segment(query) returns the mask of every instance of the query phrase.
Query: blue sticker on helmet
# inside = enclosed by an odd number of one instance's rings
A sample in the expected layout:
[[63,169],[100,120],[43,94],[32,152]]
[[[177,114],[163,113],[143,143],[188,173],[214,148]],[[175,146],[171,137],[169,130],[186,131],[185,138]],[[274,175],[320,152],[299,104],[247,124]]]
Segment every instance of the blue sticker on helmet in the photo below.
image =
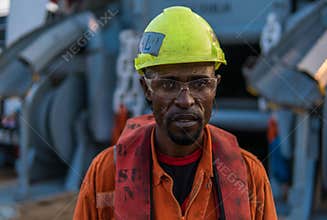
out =
[[142,36],[139,46],[139,52],[141,53],[150,54],[154,56],[158,56],[163,40],[165,36],[164,34],[155,32],[145,32]]

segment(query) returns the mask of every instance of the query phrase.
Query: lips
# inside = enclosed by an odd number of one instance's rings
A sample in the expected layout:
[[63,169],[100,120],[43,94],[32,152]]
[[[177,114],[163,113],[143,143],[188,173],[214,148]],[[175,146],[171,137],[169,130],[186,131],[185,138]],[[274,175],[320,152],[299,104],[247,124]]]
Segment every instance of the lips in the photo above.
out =
[[181,121],[191,121],[198,120],[199,118],[199,117],[193,114],[177,114],[171,119]]
[[193,114],[176,114],[172,119],[173,125],[174,123],[177,127],[188,128],[186,127],[191,127],[199,123],[199,117]]

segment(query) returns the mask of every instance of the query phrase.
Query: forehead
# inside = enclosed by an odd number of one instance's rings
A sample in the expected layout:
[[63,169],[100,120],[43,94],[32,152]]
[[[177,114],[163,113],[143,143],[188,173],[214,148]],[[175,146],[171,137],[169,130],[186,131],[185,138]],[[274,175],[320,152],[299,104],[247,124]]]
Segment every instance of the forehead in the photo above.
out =
[[189,63],[175,64],[171,64],[156,66],[146,68],[146,72],[150,74],[158,74],[162,77],[175,77],[177,78],[182,77],[203,76],[213,76],[215,72],[214,65],[214,63],[210,62],[200,62],[198,63]]

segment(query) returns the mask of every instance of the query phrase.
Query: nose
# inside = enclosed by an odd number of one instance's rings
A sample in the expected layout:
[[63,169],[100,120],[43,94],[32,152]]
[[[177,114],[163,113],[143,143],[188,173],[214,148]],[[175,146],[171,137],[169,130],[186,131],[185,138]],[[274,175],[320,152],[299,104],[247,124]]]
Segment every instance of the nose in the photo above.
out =
[[195,102],[195,101],[190,92],[188,88],[186,89],[182,89],[174,101],[174,102],[178,107],[186,109],[187,108],[191,107]]

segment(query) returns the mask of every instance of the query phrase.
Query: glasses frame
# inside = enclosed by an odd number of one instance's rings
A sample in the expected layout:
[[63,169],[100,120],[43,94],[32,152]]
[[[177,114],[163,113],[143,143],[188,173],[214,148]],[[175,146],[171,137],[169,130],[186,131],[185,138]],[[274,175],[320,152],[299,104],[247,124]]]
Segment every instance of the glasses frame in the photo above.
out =
[[[181,92],[181,91],[185,89],[189,91],[192,96],[193,97],[194,97],[189,87],[189,84],[195,81],[203,79],[214,79],[216,84],[214,90],[212,90],[212,92],[216,90],[218,83],[218,78],[216,77],[207,77],[205,78],[201,78],[193,80],[187,82],[177,81],[179,80],[167,79],[161,79],[164,80],[169,80],[175,82],[176,82],[181,85],[180,90],[176,94],[175,98],[179,96]],[[146,78],[144,75],[143,77],[150,92],[154,93],[154,89],[153,91],[151,84],[153,80],[159,80],[162,78]]]

